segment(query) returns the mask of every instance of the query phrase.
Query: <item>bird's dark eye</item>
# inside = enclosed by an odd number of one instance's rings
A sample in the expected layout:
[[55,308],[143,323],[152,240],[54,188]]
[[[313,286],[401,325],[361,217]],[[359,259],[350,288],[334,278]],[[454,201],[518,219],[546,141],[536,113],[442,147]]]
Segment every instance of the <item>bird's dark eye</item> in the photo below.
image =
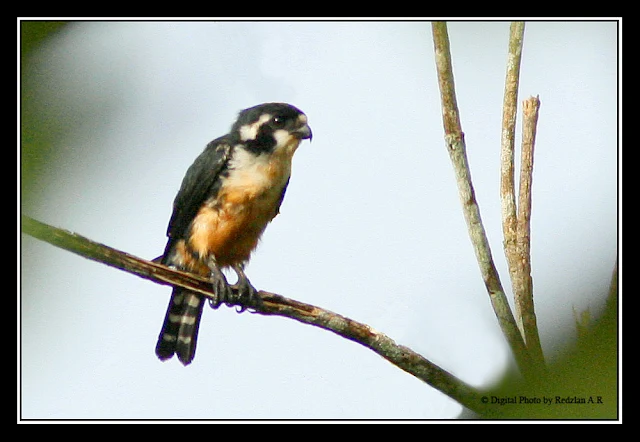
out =
[[285,126],[286,120],[284,117],[278,116],[274,116],[272,119],[272,123],[275,128],[281,128]]

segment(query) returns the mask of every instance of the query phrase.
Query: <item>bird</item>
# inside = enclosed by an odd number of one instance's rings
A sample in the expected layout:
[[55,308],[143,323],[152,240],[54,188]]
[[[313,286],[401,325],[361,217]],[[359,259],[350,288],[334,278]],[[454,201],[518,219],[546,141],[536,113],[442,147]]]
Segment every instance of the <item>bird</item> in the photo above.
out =
[[[292,157],[303,140],[312,140],[312,133],[306,114],[292,104],[271,102],[261,104],[242,110],[228,133],[210,142],[187,170],[173,204],[173,210],[167,229],[167,242],[163,254],[154,260],[169,267],[210,278],[216,298],[211,307],[217,308],[223,303],[247,306],[258,301],[257,291],[250,282],[244,270],[266,227],[279,212],[291,175]],[[175,355],[185,367],[192,362],[195,356],[198,332],[205,301],[202,295],[175,286],[173,289],[155,351],[158,358],[164,361]],[[222,271],[225,267],[233,269],[239,279],[231,286]]]

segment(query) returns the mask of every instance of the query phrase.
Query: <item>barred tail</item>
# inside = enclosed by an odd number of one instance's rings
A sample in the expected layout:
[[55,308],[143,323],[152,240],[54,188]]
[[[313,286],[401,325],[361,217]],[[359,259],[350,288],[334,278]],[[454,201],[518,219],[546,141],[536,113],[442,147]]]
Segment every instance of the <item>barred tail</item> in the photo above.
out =
[[174,288],[156,348],[156,354],[160,360],[165,360],[171,358],[175,352],[182,364],[187,365],[192,361],[195,355],[197,336],[201,317],[204,305],[204,298],[196,293]]

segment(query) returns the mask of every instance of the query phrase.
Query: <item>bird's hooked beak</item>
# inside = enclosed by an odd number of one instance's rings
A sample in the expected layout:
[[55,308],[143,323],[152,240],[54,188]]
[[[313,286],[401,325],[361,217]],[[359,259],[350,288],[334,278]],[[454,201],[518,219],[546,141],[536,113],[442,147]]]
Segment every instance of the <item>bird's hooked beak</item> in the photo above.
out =
[[307,139],[312,140],[312,131],[308,124],[305,123],[305,124],[298,129],[293,132],[296,136],[302,140],[303,139]]
[[300,126],[299,128],[291,133],[301,140],[306,139],[312,140],[312,130],[308,124],[308,120],[306,114],[301,114],[298,118],[298,122]]

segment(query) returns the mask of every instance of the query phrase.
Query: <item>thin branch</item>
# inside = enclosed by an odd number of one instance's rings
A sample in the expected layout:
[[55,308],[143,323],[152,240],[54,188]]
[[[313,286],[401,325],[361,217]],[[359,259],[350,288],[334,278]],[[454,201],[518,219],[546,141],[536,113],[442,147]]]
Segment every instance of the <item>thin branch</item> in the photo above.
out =
[[517,260],[516,265],[516,279],[512,280],[515,298],[516,314],[520,314],[526,344],[534,362],[543,367],[544,359],[538,331],[533,299],[533,284],[531,276],[530,227],[532,200],[531,191],[532,187],[534,147],[540,103],[539,97],[531,97],[523,102],[523,134],[521,152],[520,185],[519,190],[516,247]]
[[[519,278],[517,272],[519,257],[516,251],[517,229],[516,200],[514,178],[514,153],[517,104],[519,79],[524,28],[524,22],[513,22],[510,27],[510,35],[503,105],[503,113],[501,143],[501,175],[500,187],[504,249],[515,298],[519,288],[514,284]],[[515,315],[518,325],[523,337],[525,336],[519,307],[516,303]]]
[[[482,401],[482,392],[474,388],[407,347],[397,344],[390,338],[367,325],[322,308],[290,299],[274,293],[259,291],[261,303],[251,306],[251,310],[258,314],[283,316],[330,331],[338,335],[367,347],[398,367],[430,385],[473,411],[481,413],[485,407]],[[203,277],[171,269],[163,265],[148,261],[90,240],[74,233],[53,227],[30,218],[22,216],[22,231],[34,237],[84,257],[125,271],[160,284],[175,286],[190,290],[212,299],[216,299],[210,281]]]
[[509,305],[492,258],[491,252],[481,218],[474,192],[466,152],[466,146],[461,126],[455,90],[446,22],[433,22],[432,27],[436,64],[441,95],[443,120],[446,146],[453,165],[459,192],[460,199],[471,240],[485,285],[500,326],[510,346],[521,371],[525,376],[529,375],[529,357],[521,334],[517,326]]
[[518,89],[525,23],[521,22],[512,22],[510,29],[509,48],[504,96],[501,147],[501,181],[500,185],[504,250],[508,266],[514,298],[516,320],[533,363],[541,370],[544,366],[544,359],[539,337],[533,301],[530,254],[531,185],[533,161],[533,150],[538,113],[539,101],[524,101],[524,115],[520,186],[517,209],[514,174],[514,152]]

